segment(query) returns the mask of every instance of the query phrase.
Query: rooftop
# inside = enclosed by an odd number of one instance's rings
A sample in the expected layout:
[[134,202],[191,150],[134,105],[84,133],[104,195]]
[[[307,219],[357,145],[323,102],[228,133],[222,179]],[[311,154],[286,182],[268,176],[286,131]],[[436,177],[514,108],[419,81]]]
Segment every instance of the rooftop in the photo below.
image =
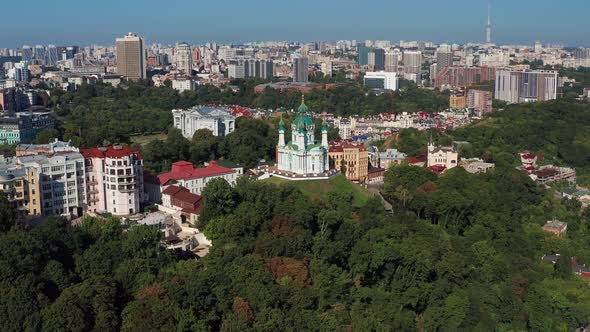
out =
[[236,171],[230,168],[221,166],[215,161],[211,161],[208,166],[199,168],[194,168],[191,162],[184,161],[180,161],[172,164],[172,168],[170,172],[165,173],[158,175],[160,185],[164,185],[172,180],[185,180],[199,178],[203,178],[228,174],[235,173]]
[[113,145],[113,146],[85,149],[81,149],[80,152],[85,158],[121,158],[133,155],[136,155],[138,158],[143,159],[137,150],[127,146],[121,145]]

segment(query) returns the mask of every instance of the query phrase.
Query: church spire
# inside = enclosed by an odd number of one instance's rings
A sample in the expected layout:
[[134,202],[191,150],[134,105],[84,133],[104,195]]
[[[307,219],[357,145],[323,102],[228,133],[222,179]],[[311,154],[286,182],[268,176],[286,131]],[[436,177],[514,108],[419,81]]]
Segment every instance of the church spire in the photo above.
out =
[[308,111],[308,107],[305,104],[305,95],[302,94],[301,99],[301,104],[298,109],[299,112],[302,113],[306,113]]

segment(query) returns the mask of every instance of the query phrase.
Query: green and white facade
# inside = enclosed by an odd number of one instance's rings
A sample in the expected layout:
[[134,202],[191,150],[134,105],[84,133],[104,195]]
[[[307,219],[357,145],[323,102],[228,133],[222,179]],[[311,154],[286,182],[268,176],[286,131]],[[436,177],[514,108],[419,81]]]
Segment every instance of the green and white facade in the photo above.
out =
[[328,128],[325,122],[322,128],[322,140],[318,145],[315,141],[314,132],[315,126],[313,121],[307,114],[308,109],[303,98],[301,105],[298,109],[298,114],[291,126],[292,137],[289,143],[285,144],[285,125],[281,119],[279,129],[279,140],[277,148],[277,166],[278,172],[290,174],[298,176],[309,177],[319,176],[326,173],[329,169],[328,148],[328,141],[327,136]]

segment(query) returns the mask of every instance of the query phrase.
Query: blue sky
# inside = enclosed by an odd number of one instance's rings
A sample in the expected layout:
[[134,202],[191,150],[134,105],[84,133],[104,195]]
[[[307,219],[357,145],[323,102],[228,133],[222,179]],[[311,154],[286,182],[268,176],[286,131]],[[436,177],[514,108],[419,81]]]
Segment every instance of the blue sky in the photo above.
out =
[[[25,44],[113,44],[115,38],[131,31],[138,33],[149,42],[173,43],[179,41],[198,43],[209,41],[234,42],[268,40],[298,40],[302,41],[352,39],[427,40],[438,42],[484,41],[487,10],[487,0],[229,0],[222,1],[206,0],[60,0],[28,0],[25,5],[22,1],[7,1],[1,5],[2,15],[0,22],[0,47],[15,47]],[[569,46],[590,46],[589,0],[493,0],[493,41],[501,43],[521,43],[532,44],[536,39],[546,43],[559,43]]]

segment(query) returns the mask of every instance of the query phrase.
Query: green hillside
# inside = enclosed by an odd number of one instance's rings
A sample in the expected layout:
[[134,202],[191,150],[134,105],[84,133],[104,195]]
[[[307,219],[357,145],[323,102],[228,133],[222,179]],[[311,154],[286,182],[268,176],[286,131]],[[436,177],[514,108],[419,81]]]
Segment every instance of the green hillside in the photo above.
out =
[[356,184],[349,182],[344,175],[339,175],[328,180],[292,181],[277,177],[272,177],[263,181],[278,184],[282,184],[291,185],[299,189],[304,194],[314,201],[321,200],[326,200],[328,193],[333,191],[342,192],[352,192],[354,205],[359,206],[363,205],[373,194],[366,189]]

